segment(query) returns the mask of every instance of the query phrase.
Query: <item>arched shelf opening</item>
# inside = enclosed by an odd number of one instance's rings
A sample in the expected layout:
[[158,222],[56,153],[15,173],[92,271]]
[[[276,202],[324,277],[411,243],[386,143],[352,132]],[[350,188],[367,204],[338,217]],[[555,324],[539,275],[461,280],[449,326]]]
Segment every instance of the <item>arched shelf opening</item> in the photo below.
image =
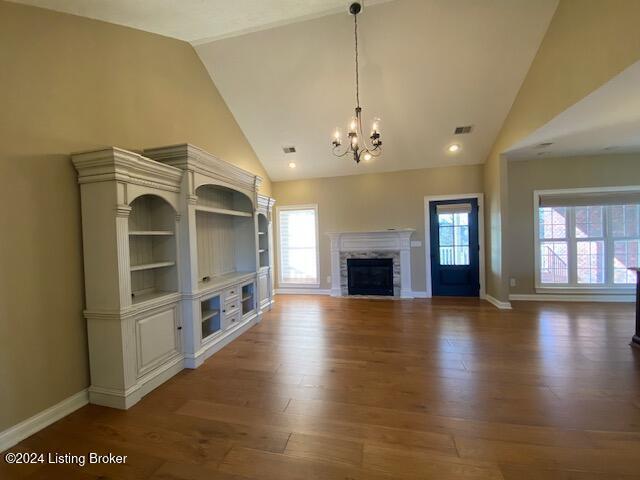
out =
[[243,193],[223,186],[206,184],[196,188],[196,227],[199,289],[213,288],[219,281],[232,279],[233,277],[256,271],[256,249],[253,201]]
[[197,202],[196,206],[196,210],[212,213],[241,216],[253,216],[253,202],[248,196],[241,192],[223,186],[217,185],[205,184],[196,189]]
[[267,217],[263,214],[259,213],[257,217],[258,219],[258,248],[260,268],[270,266],[269,239],[269,223]]
[[138,197],[130,203],[131,210],[128,221],[129,231],[129,250],[132,303],[136,304],[178,291],[178,275],[176,261],[176,213],[173,207],[164,199],[155,195],[148,194]]

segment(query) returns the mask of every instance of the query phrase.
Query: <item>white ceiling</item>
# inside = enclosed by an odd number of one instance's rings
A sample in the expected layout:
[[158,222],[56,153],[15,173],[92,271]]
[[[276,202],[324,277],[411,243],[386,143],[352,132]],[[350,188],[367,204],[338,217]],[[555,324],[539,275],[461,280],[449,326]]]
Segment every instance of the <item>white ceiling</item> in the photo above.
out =
[[[336,158],[331,153],[330,136],[337,125],[344,131],[354,109],[353,20],[347,12],[199,45],[196,49],[218,88],[272,179],[278,181],[292,179],[402,170],[461,164],[475,164],[484,162],[531,63],[557,5],[557,0],[398,0],[367,7],[359,18],[360,29],[361,101],[366,125],[373,116],[380,116],[385,151],[380,158],[359,165],[347,158]],[[455,126],[474,124],[473,134],[453,138]],[[455,155],[449,154],[445,148],[456,140],[463,148]],[[295,155],[283,155],[282,146],[293,145],[298,149]],[[298,165],[294,170],[287,167],[291,159]]]
[[[345,12],[350,0],[13,0],[23,3],[111,22],[191,41],[239,124],[272,179],[278,180],[401,170],[484,162],[523,80],[555,10],[559,0],[369,0],[359,19],[360,29],[361,101],[366,125],[373,116],[380,116],[385,151],[380,158],[356,166],[352,159],[333,157],[329,138],[337,125],[343,129],[354,112],[353,19]],[[473,134],[453,137],[455,126],[474,125]],[[281,152],[282,146],[294,145],[298,152],[292,157]],[[461,144],[461,150],[453,156],[445,148],[453,142]],[[298,166],[293,170],[286,165],[293,160]]]
[[[509,159],[524,159],[612,153],[625,153],[640,152],[640,72],[640,62],[637,62],[580,101],[557,116],[545,125],[509,149],[507,153]],[[544,143],[553,143],[549,146],[540,146]]]
[[[11,1],[114,23],[195,43],[217,39],[281,25],[346,10],[346,0],[11,0]],[[378,3],[382,0],[369,0],[368,4]]]

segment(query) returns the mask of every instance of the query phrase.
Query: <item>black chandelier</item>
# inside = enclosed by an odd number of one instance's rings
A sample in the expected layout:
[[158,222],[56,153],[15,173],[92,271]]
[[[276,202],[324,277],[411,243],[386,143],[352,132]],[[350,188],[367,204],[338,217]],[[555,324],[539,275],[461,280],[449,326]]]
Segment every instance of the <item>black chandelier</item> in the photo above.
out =
[[362,125],[362,109],[360,105],[359,90],[358,36],[358,32],[357,15],[362,11],[362,5],[358,2],[353,2],[349,8],[349,13],[353,15],[354,19],[355,55],[355,72],[356,94],[356,102],[355,115],[349,124],[348,143],[345,147],[341,148],[342,144],[340,130],[336,129],[332,143],[334,155],[340,157],[351,154],[357,164],[363,159],[367,161],[374,157],[378,157],[382,151],[382,145],[381,136],[379,130],[379,119],[374,119],[371,132],[368,138],[370,142],[367,141],[367,137],[363,134]]

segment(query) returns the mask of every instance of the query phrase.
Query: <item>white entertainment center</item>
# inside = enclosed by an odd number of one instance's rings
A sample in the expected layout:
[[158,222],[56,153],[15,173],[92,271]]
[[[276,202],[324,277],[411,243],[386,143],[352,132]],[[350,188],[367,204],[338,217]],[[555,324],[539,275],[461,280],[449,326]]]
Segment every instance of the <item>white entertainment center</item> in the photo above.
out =
[[222,160],[192,145],[180,145],[148,149],[139,154],[113,147],[97,151],[76,154],[71,157],[78,172],[81,189],[86,306],[91,375],[90,403],[125,409],[136,403],[141,397],[184,368],[197,368],[207,358],[259,321],[263,312],[271,308],[273,301],[273,276],[272,199],[258,194],[261,178]]

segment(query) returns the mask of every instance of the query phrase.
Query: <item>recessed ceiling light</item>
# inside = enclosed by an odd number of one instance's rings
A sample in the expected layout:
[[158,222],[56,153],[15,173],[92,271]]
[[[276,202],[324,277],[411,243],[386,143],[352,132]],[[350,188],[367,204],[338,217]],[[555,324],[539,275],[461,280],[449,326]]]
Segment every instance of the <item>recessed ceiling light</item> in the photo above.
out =
[[448,147],[448,151],[451,153],[455,153],[459,151],[460,149],[461,148],[459,144],[452,144]]
[[291,162],[288,164],[289,168],[293,169],[296,168],[296,164],[295,162]]

